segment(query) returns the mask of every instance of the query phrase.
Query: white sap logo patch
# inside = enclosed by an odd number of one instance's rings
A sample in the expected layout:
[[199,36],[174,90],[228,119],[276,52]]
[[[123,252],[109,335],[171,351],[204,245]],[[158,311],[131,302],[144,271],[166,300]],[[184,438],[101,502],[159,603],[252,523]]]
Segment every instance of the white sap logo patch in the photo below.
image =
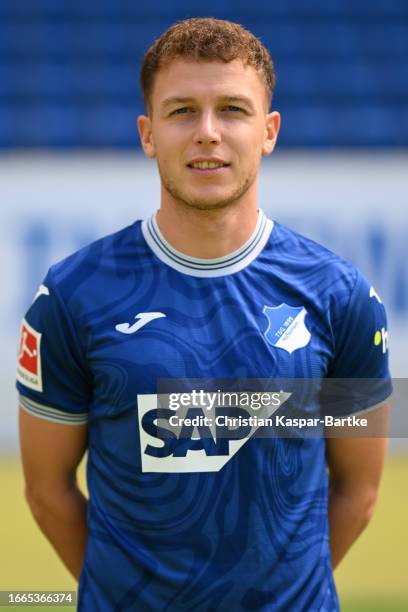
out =
[[[249,427],[238,427],[231,429],[231,438],[217,436],[217,427],[187,427],[178,432],[170,426],[170,418],[176,414],[174,410],[167,408],[158,408],[158,399],[156,394],[137,395],[138,409],[138,421],[142,472],[167,473],[182,473],[219,472],[227,463],[245,444],[255,433],[259,426]],[[185,416],[196,416],[205,412],[200,407],[186,410]],[[279,398],[280,406],[292,395],[282,391],[276,394]],[[264,416],[270,418],[279,406],[269,406],[266,410]],[[239,408],[231,408],[234,414],[239,414]]]
[[273,346],[284,350],[291,354],[296,350],[305,347],[311,339],[311,335],[305,324],[305,318],[307,314],[307,310],[302,306],[298,307],[293,307],[283,303],[276,307],[264,306],[263,311],[268,320],[268,327],[264,333],[265,338]]

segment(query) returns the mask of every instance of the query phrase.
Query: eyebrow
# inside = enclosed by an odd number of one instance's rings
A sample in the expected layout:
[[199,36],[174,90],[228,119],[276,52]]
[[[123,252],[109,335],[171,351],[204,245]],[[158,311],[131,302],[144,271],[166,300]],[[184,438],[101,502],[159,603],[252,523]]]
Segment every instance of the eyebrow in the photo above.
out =
[[191,97],[170,97],[165,99],[162,103],[162,107],[168,106],[172,104],[176,104],[183,103],[192,102],[194,99]]
[[[248,98],[244,96],[229,96],[220,96],[217,101],[223,102],[238,103],[243,104],[252,109],[254,108],[252,101]],[[180,97],[179,96],[166,98],[162,103],[162,107],[167,107],[174,104],[189,103],[196,101],[193,97]]]

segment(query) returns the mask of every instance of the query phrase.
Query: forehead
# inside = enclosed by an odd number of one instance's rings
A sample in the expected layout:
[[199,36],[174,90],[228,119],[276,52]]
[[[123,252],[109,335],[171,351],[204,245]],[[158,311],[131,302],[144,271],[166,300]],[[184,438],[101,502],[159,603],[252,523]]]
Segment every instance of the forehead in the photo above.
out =
[[253,67],[245,64],[241,59],[235,59],[230,62],[208,61],[198,61],[181,58],[176,58],[158,70],[156,74],[152,94],[153,106],[162,104],[165,99],[173,97],[180,97],[203,98],[236,96],[241,95],[255,99],[259,97],[262,101],[266,96],[266,89],[261,77]]

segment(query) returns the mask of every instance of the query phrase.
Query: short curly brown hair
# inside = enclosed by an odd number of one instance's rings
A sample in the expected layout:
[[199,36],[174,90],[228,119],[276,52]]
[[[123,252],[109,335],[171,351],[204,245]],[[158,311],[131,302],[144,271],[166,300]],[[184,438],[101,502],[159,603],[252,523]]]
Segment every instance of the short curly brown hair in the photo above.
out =
[[252,66],[257,70],[264,82],[269,104],[270,104],[276,80],[274,66],[269,52],[257,37],[240,25],[229,21],[212,18],[191,18],[175,24],[170,27],[154,42],[145,55],[141,70],[140,79],[146,110],[151,112],[151,97],[155,76],[159,69],[179,57],[202,61],[218,61],[229,62],[236,59],[242,59],[245,64]]

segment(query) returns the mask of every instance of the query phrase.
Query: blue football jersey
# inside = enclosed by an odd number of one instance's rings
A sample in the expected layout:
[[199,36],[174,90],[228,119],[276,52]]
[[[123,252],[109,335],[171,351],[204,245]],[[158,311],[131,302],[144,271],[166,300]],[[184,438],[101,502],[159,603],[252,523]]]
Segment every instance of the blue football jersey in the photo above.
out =
[[333,612],[339,609],[330,560],[328,520],[328,481],[324,437],[248,437],[242,440],[200,440],[196,433],[177,439],[158,436],[158,381],[164,379],[276,379],[374,378],[385,381],[364,402],[344,407],[344,415],[372,408],[390,395],[385,310],[380,298],[359,271],[327,249],[270,220],[260,211],[252,237],[237,251],[215,259],[192,258],[177,251],[163,238],[154,216],[101,239],[51,267],[23,321],[17,375],[21,406],[36,417],[67,424],[88,423],[89,439],[87,468],[89,537],[79,587],[79,611],[260,610],[278,612]]

